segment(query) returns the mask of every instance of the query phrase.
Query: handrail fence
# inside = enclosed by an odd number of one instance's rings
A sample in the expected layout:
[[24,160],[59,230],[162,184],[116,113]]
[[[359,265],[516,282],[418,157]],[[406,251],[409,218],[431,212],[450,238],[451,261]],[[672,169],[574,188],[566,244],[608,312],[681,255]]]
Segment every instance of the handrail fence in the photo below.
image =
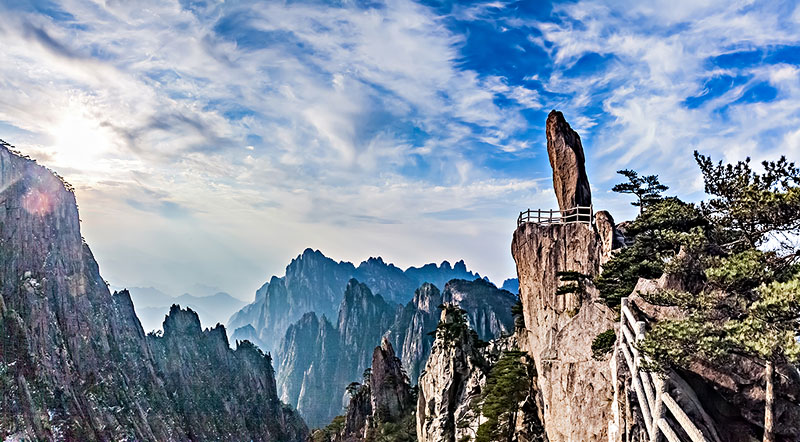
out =
[[593,205],[587,206],[577,206],[573,208],[564,210],[545,210],[537,209],[535,210],[529,209],[520,213],[517,221],[517,228],[527,223],[531,223],[544,225],[557,224],[585,223],[590,224],[594,224],[594,218]]
[[[673,422],[677,422],[682,434],[686,434],[691,442],[710,442],[671,395],[668,391],[667,382],[678,377],[673,372],[667,379],[659,374],[646,371],[642,366],[645,356],[641,355],[637,348],[637,344],[645,337],[646,329],[646,322],[637,320],[631,310],[628,298],[622,298],[620,320],[621,339],[623,344],[620,348],[625,360],[631,376],[631,382],[643,419],[650,442],[655,442],[659,440],[659,436],[663,435],[669,442],[684,442],[678,435]],[[667,410],[672,416],[674,420],[667,420]],[[705,410],[699,409],[699,414],[706,416]]]

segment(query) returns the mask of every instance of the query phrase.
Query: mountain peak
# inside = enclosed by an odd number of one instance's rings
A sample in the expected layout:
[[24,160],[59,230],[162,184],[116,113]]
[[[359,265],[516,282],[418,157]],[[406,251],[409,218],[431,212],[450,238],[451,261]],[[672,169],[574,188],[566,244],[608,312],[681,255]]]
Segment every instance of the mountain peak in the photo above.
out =
[[183,309],[177,304],[173,304],[163,323],[164,336],[167,337],[171,336],[190,335],[200,334],[202,331],[199,315],[190,308]]
[[591,192],[587,175],[585,169],[585,160],[583,148],[579,134],[572,129],[560,111],[552,110],[548,116],[546,123],[547,147],[548,154],[553,173],[553,183],[559,206],[562,211],[573,209],[578,206],[591,206]]

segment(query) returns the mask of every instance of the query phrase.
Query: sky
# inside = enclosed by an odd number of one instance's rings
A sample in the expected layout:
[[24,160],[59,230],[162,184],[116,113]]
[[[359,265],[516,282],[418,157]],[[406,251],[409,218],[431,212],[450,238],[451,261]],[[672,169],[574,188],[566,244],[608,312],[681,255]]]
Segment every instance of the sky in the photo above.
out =
[[199,285],[217,287],[247,301],[270,275],[282,275],[287,262],[310,246],[335,259],[356,262],[377,255],[401,267],[464,259],[469,267],[498,283],[516,274],[509,248],[518,213],[528,208],[556,208],[543,128],[548,111],[558,108],[582,137],[595,208],[609,210],[618,221],[636,216],[629,198],[609,192],[623,167],[658,176],[671,193],[688,200],[702,199],[702,181],[691,154],[695,149],[724,161],[786,157],[800,162],[800,5],[793,1],[671,0],[472,2],[389,0],[382,1],[0,0],[0,137],[65,177],[76,189],[83,230],[105,277],[113,286],[154,286],[176,295]]

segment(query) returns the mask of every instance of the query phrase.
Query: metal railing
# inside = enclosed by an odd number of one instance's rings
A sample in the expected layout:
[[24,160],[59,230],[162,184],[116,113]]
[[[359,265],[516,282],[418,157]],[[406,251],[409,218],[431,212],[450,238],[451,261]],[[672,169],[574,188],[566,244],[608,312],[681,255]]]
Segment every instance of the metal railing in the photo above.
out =
[[[694,395],[687,383],[674,372],[665,377],[659,374],[648,372],[642,366],[643,356],[638,352],[637,343],[645,338],[646,326],[645,321],[638,321],[630,309],[628,298],[622,298],[620,320],[621,345],[620,350],[625,360],[631,376],[630,382],[640,409],[650,442],[658,441],[661,434],[669,442],[684,442],[687,436],[691,442],[704,442],[719,441],[718,435],[712,434],[711,441],[704,435],[687,414],[669,393],[667,383],[672,383],[676,389],[680,389],[686,395]],[[707,414],[698,403],[694,403],[698,413],[706,421],[709,431],[714,432],[713,424]],[[669,412],[673,419],[667,419]],[[684,437],[678,437],[679,432]]]
[[573,208],[564,210],[544,210],[538,209],[534,210],[530,209],[519,213],[517,223],[518,227],[526,223],[543,224],[543,225],[556,224],[585,223],[590,224],[594,224],[594,218],[593,205],[588,206],[577,206]]

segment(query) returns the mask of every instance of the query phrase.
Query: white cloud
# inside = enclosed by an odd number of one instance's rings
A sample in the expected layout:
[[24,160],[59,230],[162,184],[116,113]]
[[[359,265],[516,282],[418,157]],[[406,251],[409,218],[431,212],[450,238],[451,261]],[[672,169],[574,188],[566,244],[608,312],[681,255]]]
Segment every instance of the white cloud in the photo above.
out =
[[[355,260],[381,253],[405,266],[435,259],[467,259],[473,267],[500,280],[514,271],[504,245],[490,258],[465,243],[456,232],[463,230],[476,238],[512,217],[491,201],[528,196],[535,182],[494,179],[486,169],[475,167],[466,146],[482,139],[471,127],[480,126],[500,153],[526,125],[517,110],[538,105],[538,93],[494,77],[490,82],[456,66],[464,36],[453,34],[430,9],[408,0],[388,0],[382,7],[363,10],[296,3],[214,4],[195,14],[180,7],[177,1],[95,2],[64,0],[58,6],[76,19],[65,21],[6,7],[0,52],[0,121],[29,132],[29,136],[11,141],[66,176],[78,189],[86,237],[95,249],[105,277],[118,284],[156,284],[177,291],[196,283],[219,286],[243,297],[306,246],[319,247],[338,258]],[[213,27],[228,16],[254,31],[257,45],[239,44],[216,33]],[[476,214],[486,206],[485,223],[419,214],[466,210]],[[422,140],[407,140],[407,124],[415,125],[426,135]],[[503,94],[519,105],[500,109],[492,100]],[[391,238],[412,238],[399,247]],[[404,178],[402,168],[421,171]],[[507,236],[512,228],[504,225],[501,236]]]

